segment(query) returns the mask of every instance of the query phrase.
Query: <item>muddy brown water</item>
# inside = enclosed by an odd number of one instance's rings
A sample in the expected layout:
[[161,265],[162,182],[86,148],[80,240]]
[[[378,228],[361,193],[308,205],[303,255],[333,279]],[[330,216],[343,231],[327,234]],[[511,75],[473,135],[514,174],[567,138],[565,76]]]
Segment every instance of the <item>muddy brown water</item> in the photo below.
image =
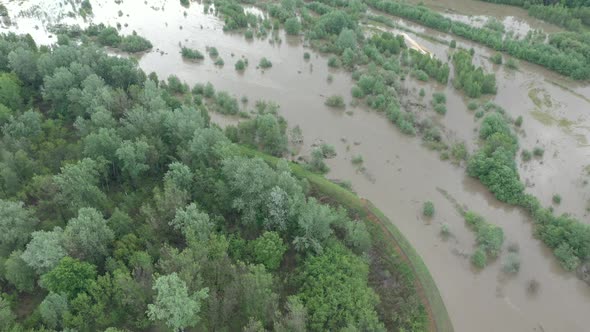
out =
[[[425,148],[418,138],[404,136],[380,114],[348,105],[345,111],[331,109],[322,105],[329,95],[340,94],[349,104],[352,81],[348,73],[326,67],[327,57],[305,48],[302,40],[281,34],[282,44],[272,44],[267,40],[246,41],[242,35],[223,33],[223,23],[213,16],[203,14],[203,6],[194,3],[187,10],[176,1],[127,1],[117,5],[113,1],[93,2],[95,22],[129,24],[122,29],[125,34],[135,30],[154,44],[154,50],[140,57],[139,64],[147,72],[155,71],[161,78],[174,73],[190,84],[211,81],[217,89],[229,91],[237,97],[248,96],[248,109],[260,98],[280,103],[282,113],[291,126],[300,125],[305,138],[302,153],[309,152],[312,144],[321,141],[334,145],[338,156],[327,161],[332,171],[326,177],[349,180],[359,195],[368,198],[397,225],[423,258],[438,286],[456,331],[586,331],[590,323],[590,288],[571,273],[564,272],[548,249],[532,236],[532,222],[519,210],[499,202],[478,182],[466,176],[464,169],[439,159],[438,154]],[[590,91],[587,85],[570,81],[533,65],[522,62],[518,71],[491,65],[487,59],[492,53],[487,49],[458,39],[459,46],[476,49],[476,62],[497,73],[498,94],[490,97],[514,117],[521,115],[524,119],[520,140],[522,148],[545,147],[544,159],[519,164],[522,178],[535,185],[526,189],[548,205],[553,193],[560,193],[564,200],[557,210],[571,212],[587,223],[586,207],[590,189],[582,183],[587,178],[584,168],[590,162],[588,145],[590,121],[588,117]],[[422,86],[427,92],[424,102],[428,104],[432,91],[446,91],[448,112],[444,117],[437,115],[429,107],[421,116],[430,117],[445,127],[445,135],[451,140],[465,140],[471,150],[475,149],[478,124],[466,106],[468,99],[449,86],[407,80],[405,84],[413,97]],[[474,250],[475,236],[467,227],[451,202],[440,193],[443,189],[461,204],[481,214],[504,229],[506,239],[503,254],[482,271],[473,270],[468,257]],[[205,46],[215,46],[226,63],[223,68],[216,67],[209,57],[200,62],[183,61],[179,53],[179,44],[205,51]],[[39,18],[13,17],[13,31],[30,32],[37,41],[46,43],[52,41]],[[520,249],[521,269],[515,277],[503,274],[501,266],[509,243],[517,243]],[[448,56],[449,48],[409,32],[410,36],[442,59]],[[424,200],[434,201],[436,212],[432,220],[424,220],[420,211]],[[59,8],[38,0],[41,10],[48,9],[52,12],[41,19],[45,22],[58,21]],[[248,58],[250,65],[242,75],[234,71],[234,63],[242,56]],[[405,22],[409,28],[448,40],[448,36]],[[533,278],[540,283],[539,291],[533,295],[526,292],[527,284]],[[273,67],[264,71],[255,67],[263,56],[271,60]],[[358,154],[363,157],[365,171],[352,166],[351,159]],[[446,240],[440,236],[440,226],[448,223],[452,236]],[[213,120],[222,124],[233,123],[236,119],[213,115]],[[20,4],[9,2],[8,7],[11,14]],[[304,51],[313,54],[309,62],[303,59]],[[334,76],[331,84],[327,80],[328,74]],[[489,4],[476,2],[486,8]],[[482,15],[474,11],[466,14]],[[512,9],[512,15],[521,15]]]

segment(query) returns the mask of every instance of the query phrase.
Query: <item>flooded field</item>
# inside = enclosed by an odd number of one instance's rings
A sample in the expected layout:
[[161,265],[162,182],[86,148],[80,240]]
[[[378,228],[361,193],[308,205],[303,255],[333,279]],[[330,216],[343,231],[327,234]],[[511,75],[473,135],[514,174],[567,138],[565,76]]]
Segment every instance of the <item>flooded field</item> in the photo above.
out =
[[[239,98],[246,96],[250,102],[241,107],[251,108],[257,99],[276,101],[291,126],[299,125],[305,137],[302,154],[309,152],[313,143],[321,141],[334,145],[338,155],[328,161],[331,170],[326,177],[350,181],[358,194],[369,199],[395,223],[423,258],[435,280],[457,331],[586,331],[590,323],[590,287],[561,268],[547,247],[533,237],[532,223],[524,213],[498,201],[477,181],[466,176],[464,168],[440,160],[438,154],[425,148],[418,138],[405,136],[381,114],[348,105],[345,111],[325,107],[324,102],[328,96],[339,94],[349,103],[352,80],[347,72],[327,68],[327,57],[305,47],[302,38],[280,35],[281,43],[255,39],[247,42],[242,35],[223,33],[223,23],[214,16],[204,14],[204,7],[196,2],[186,9],[176,1],[127,1],[117,4],[113,1],[92,2],[94,15],[89,21],[114,25],[120,22],[124,35],[135,31],[153,42],[154,50],[138,58],[140,66],[147,72],[155,71],[161,79],[173,73],[190,84],[210,81],[218,90],[226,90]],[[519,163],[521,176],[528,184],[527,191],[539,197],[544,205],[549,205],[553,194],[558,192],[563,198],[557,212],[570,212],[585,222],[589,222],[587,211],[590,195],[588,166],[590,162],[590,117],[590,88],[586,85],[572,82],[533,65],[521,62],[519,70],[513,71],[501,66],[494,66],[486,59],[492,54],[488,49],[458,39],[458,47],[475,48],[476,63],[496,72],[499,94],[482,98],[479,103],[490,99],[505,108],[512,117],[522,116],[524,120],[519,136],[521,147],[531,150],[537,146],[545,148],[544,158]],[[472,111],[467,110],[468,100],[451,86],[407,80],[404,84],[409,91],[407,98],[416,98],[421,87],[427,91],[423,101],[428,106],[433,91],[445,91],[448,113],[442,118],[427,107],[423,115],[441,123],[448,139],[465,142],[471,151],[477,148],[477,123]],[[468,258],[475,248],[475,235],[467,227],[453,204],[453,200],[482,215],[489,221],[503,228],[506,238],[503,255],[481,271],[474,270]],[[476,8],[499,8],[487,14],[502,18],[509,12],[518,22],[522,21],[534,28],[543,28],[518,8],[498,6],[476,1],[452,2],[455,14],[480,15]],[[72,16],[60,17],[55,12],[53,17],[41,19],[11,17],[14,25],[6,29],[32,34],[39,43],[52,42],[43,22],[72,21]],[[419,33],[406,32],[411,38],[441,59],[447,59],[449,47],[422,37],[421,32],[446,41],[451,37],[395,18],[397,23]],[[218,68],[209,57],[199,62],[183,61],[179,44],[204,51],[208,45],[217,48],[226,65]],[[516,276],[505,275],[501,264],[510,243],[518,244],[522,263],[520,271]],[[432,220],[423,219],[421,211],[422,203],[427,200],[435,202],[436,214]],[[243,56],[249,60],[249,66],[242,74],[235,72],[234,63]],[[265,71],[255,68],[262,56],[268,58],[274,66]],[[448,224],[452,235],[447,239],[440,236],[442,223]],[[526,290],[531,280],[539,282],[539,290],[533,294]],[[363,171],[351,163],[352,157],[363,156]],[[10,1],[7,6],[11,14],[22,2]],[[215,115],[212,119],[223,124],[234,120]],[[304,51],[312,53],[311,60],[303,60]],[[442,8],[452,1],[435,1]]]

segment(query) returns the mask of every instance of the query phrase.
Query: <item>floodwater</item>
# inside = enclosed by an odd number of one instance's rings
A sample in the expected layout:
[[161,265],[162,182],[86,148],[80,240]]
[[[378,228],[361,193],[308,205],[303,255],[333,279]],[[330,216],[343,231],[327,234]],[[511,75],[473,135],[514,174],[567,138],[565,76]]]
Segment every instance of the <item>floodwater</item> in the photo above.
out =
[[[312,144],[321,141],[334,145],[338,155],[328,161],[331,170],[327,177],[350,181],[358,194],[369,199],[395,223],[423,258],[438,286],[456,331],[586,331],[590,323],[590,288],[571,273],[564,272],[548,249],[532,236],[532,222],[519,210],[499,202],[478,182],[466,176],[463,168],[439,159],[438,154],[425,148],[419,139],[403,135],[381,114],[348,105],[345,111],[328,108],[323,103],[329,95],[340,94],[349,104],[352,81],[348,73],[327,68],[327,57],[305,47],[301,39],[280,34],[281,42],[270,43],[268,39],[248,41],[241,35],[224,33],[221,22],[213,16],[203,14],[203,7],[195,2],[188,8],[181,7],[178,1],[125,1],[118,5],[112,0],[93,3],[95,23],[121,24],[123,33],[139,32],[154,44],[154,50],[139,57],[139,64],[147,72],[154,71],[162,78],[174,73],[190,84],[211,81],[218,90],[226,90],[238,97],[248,96],[248,109],[259,98],[280,103],[281,113],[292,126],[299,125],[305,137],[303,152],[309,152]],[[491,97],[514,117],[522,114],[524,121],[520,135],[521,146],[530,149],[536,146],[545,147],[543,159],[520,164],[522,177],[532,183],[528,190],[549,205],[552,193],[560,193],[563,199],[557,210],[570,212],[588,222],[585,210],[589,190],[583,183],[585,166],[589,163],[588,130],[588,87],[559,77],[536,66],[522,63],[517,72],[491,65],[486,59],[491,53],[486,49],[459,39],[457,46],[476,49],[476,62],[497,73],[498,94]],[[432,91],[446,91],[448,113],[442,118],[428,106],[419,114],[420,118],[430,117],[443,126],[448,140],[466,141],[471,150],[475,150],[478,124],[466,106],[467,100],[449,85],[417,83],[409,79],[405,84],[411,93],[404,98],[412,98],[422,86],[428,91],[423,104],[428,105]],[[467,257],[475,250],[475,236],[465,225],[448,196],[504,229],[506,239],[503,254],[482,271],[474,271]],[[210,57],[198,62],[183,61],[179,53],[181,44],[204,51],[206,46],[215,46],[226,63],[224,67],[215,67]],[[521,269],[515,277],[502,273],[501,264],[510,243],[517,243],[520,249]],[[409,32],[412,38],[439,57],[446,59],[448,48]],[[13,17],[18,26],[11,29],[23,32],[35,32],[34,37],[40,42],[50,40],[41,24],[37,30]],[[422,203],[428,199],[434,202],[436,210],[433,220],[424,220],[421,214]],[[249,65],[243,74],[235,72],[233,65],[241,56],[249,59]],[[255,66],[263,56],[273,63],[272,68],[262,71]],[[527,293],[528,282],[534,278],[541,286],[536,294]],[[356,154],[364,158],[363,171],[352,165],[351,160]],[[440,236],[440,226],[448,223],[452,236],[446,240]],[[421,27],[415,29],[447,40],[451,38]],[[232,120],[215,115],[212,119],[225,123]],[[304,51],[313,54],[310,60],[303,60]],[[9,1],[9,11],[18,6]]]

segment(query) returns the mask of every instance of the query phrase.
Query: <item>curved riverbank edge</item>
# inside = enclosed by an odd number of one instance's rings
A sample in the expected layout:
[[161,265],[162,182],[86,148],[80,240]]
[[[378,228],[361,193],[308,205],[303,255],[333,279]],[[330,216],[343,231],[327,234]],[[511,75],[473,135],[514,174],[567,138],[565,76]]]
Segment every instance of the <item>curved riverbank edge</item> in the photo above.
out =
[[[406,238],[389,218],[385,216],[382,212],[369,201],[359,197],[355,194],[330,181],[321,175],[307,171],[301,165],[294,163],[289,163],[292,172],[295,176],[308,181],[313,192],[319,196],[327,196],[329,201],[340,205],[355,213],[364,220],[373,239],[383,245],[382,249],[386,254],[398,256],[410,267],[409,271],[412,275],[418,294],[428,316],[430,330],[438,332],[454,332],[453,326],[444,303],[435,282],[421,257]],[[240,153],[252,157],[259,157],[274,166],[280,159],[240,145]]]

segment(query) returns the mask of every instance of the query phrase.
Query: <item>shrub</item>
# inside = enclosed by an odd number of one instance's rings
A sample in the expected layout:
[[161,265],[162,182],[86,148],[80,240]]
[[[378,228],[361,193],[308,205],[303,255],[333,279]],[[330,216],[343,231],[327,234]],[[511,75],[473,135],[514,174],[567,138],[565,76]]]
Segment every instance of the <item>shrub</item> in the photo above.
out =
[[309,163],[308,162],[307,167],[310,171],[323,174],[323,173],[327,173],[329,170],[328,166],[325,164],[324,159],[324,155],[320,148],[316,148],[312,151],[311,155],[311,159]]
[[104,46],[109,46],[116,47],[121,41],[121,37],[120,37],[117,29],[113,27],[106,27],[104,28],[98,32],[97,39],[98,43]]
[[564,269],[571,271],[575,270],[580,263],[580,259],[576,256],[572,247],[568,244],[564,242],[555,249],[554,252],[555,255]]
[[429,201],[427,201],[423,203],[423,207],[422,211],[424,216],[428,217],[432,217],[434,214],[435,210],[433,202]]
[[119,45],[119,46],[123,51],[132,53],[141,52],[145,51],[152,48],[151,42],[144,38],[135,34],[123,37]]
[[432,94],[433,99],[432,100],[433,104],[442,104],[446,103],[446,96],[444,93],[440,92],[436,92]]
[[523,122],[523,118],[522,116],[518,116],[516,120],[515,119],[515,124],[517,127],[521,127],[521,126]]
[[219,55],[218,50],[214,47],[210,47],[208,50],[209,56],[215,58],[213,57],[217,57]]
[[506,62],[506,66],[511,69],[518,69],[519,66],[518,61],[512,58],[509,58]]
[[442,223],[440,231],[441,235],[445,236],[449,236],[450,234],[450,228],[448,224],[446,223]]
[[421,88],[419,92],[419,96],[422,97],[426,96],[425,95],[425,91],[424,88]]
[[490,59],[492,62],[499,65],[502,64],[502,57],[501,53],[495,53]]
[[181,52],[182,57],[188,59],[196,60],[200,60],[204,59],[204,58],[203,54],[199,51],[195,49],[191,49],[186,47],[182,47]]
[[265,69],[272,67],[272,65],[271,61],[264,57],[260,60],[259,67]]
[[298,35],[300,31],[301,27],[301,23],[299,21],[296,17],[291,17],[286,20],[284,24],[285,30],[288,35]]
[[340,59],[335,56],[331,56],[328,61],[328,66],[334,68],[339,68],[341,66],[341,62]]
[[181,5],[185,7],[188,7],[190,5],[190,1],[188,0],[180,0]]
[[533,295],[537,293],[540,287],[540,283],[535,279],[532,279],[527,282],[527,293]]
[[351,161],[353,165],[357,165],[357,166],[362,164],[364,161],[363,162],[363,157],[361,155],[357,155],[353,157]]
[[356,85],[351,88],[351,93],[354,98],[360,99],[365,97],[365,95],[362,89]]
[[456,48],[456,40],[451,40],[450,44],[450,48]]
[[334,146],[324,143],[325,144],[321,144],[320,149],[321,150],[324,157],[324,158],[328,158],[327,159],[335,157],[337,155],[335,150]]
[[423,81],[428,81],[429,77],[427,73],[422,70],[418,69],[412,72],[412,75],[418,79],[418,80]]
[[209,98],[213,98],[215,95],[215,90],[213,85],[209,82],[207,82],[203,89],[203,93],[204,97]]
[[538,157],[542,157],[544,154],[544,149],[540,147],[535,147],[533,150],[533,152],[534,156]]
[[532,156],[532,153],[529,151],[525,149],[521,152],[521,156],[522,160],[526,162],[527,161],[531,160]]
[[252,30],[249,29],[245,31],[244,35],[246,39],[253,39],[253,36],[254,34]]
[[487,258],[484,250],[480,248],[479,248],[472,254],[471,259],[471,261],[473,265],[480,269],[484,268],[486,266],[487,262]]
[[235,63],[235,69],[238,71],[243,71],[246,67],[246,63],[241,59]]
[[305,52],[303,56],[305,60],[309,60],[310,58],[310,54],[309,52]]
[[438,104],[434,106],[434,109],[438,114],[445,115],[447,111],[446,106],[442,104]]
[[451,150],[451,154],[455,160],[467,160],[468,154],[467,149],[464,143],[457,143],[452,146]]
[[214,63],[214,65],[219,66],[224,66],[224,60],[222,58],[218,58]]
[[483,117],[485,113],[484,112],[483,110],[479,110],[475,113],[475,117],[478,118],[478,119]]
[[333,96],[328,97],[325,102],[325,105],[330,107],[339,108],[344,108],[345,106],[344,100],[342,96],[337,95],[333,95]]
[[217,110],[219,113],[226,114],[234,115],[238,113],[239,109],[239,105],[237,99],[231,96],[227,92],[221,91],[223,92],[218,92],[216,98]]
[[554,204],[560,204],[562,199],[560,195],[559,194],[555,194],[552,196],[552,200]]
[[508,253],[503,263],[502,268],[505,273],[515,274],[519,272],[520,266],[520,258],[518,254],[513,252],[509,253]]
[[472,111],[476,110],[478,108],[478,104],[474,101],[470,101],[468,105],[468,109]]

